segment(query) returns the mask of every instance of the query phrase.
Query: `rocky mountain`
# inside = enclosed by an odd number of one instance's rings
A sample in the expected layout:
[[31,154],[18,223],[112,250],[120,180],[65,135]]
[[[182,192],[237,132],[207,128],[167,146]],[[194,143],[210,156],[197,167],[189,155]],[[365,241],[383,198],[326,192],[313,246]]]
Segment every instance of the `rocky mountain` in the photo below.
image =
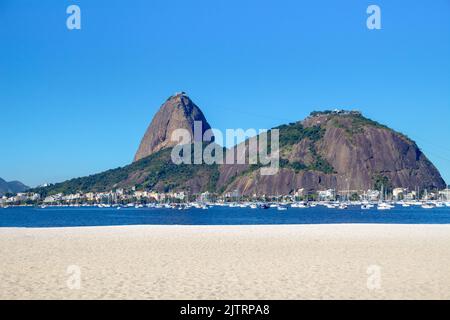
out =
[[0,179],[0,195],[3,195],[7,193],[17,193],[26,191],[29,187],[18,181],[7,182],[1,178]]
[[260,168],[247,165],[225,165],[221,167],[219,185],[225,185],[225,191],[239,190],[243,194],[289,194],[301,188],[311,191],[328,189],[362,191],[379,187],[383,184],[385,188],[402,187],[413,190],[417,188],[428,189],[445,188],[446,184],[438,171],[414,142],[404,135],[376,122],[364,117],[358,112],[349,112],[345,111],[329,112],[315,112],[303,121],[277,127],[280,131],[280,170],[278,174],[270,176],[260,175]]
[[172,133],[177,129],[185,129],[189,131],[194,142],[194,122],[198,121],[202,122],[202,134],[211,128],[200,108],[194,104],[190,98],[183,92],[170,96],[167,101],[161,107],[154,117],[143,138],[134,158],[134,162],[142,159],[164,148],[172,147],[178,143],[171,139]]
[[[194,193],[208,191],[219,193],[238,191],[244,195],[264,195],[291,194],[301,188],[308,192],[327,189],[363,191],[383,186],[387,188],[399,187],[428,189],[445,188],[446,184],[435,167],[427,158],[413,141],[404,135],[376,122],[366,118],[358,112],[336,111],[314,112],[305,120],[277,127],[280,137],[280,169],[276,175],[261,175],[262,166],[245,164],[201,165],[176,165],[172,163],[170,155],[174,142],[170,142],[170,134],[177,128],[184,128],[193,134],[193,121],[203,121],[203,132],[210,128],[202,112],[183,92],[169,98],[157,113],[149,127],[136,154],[134,162],[130,165],[88,177],[75,179],[40,190],[46,193],[89,191],[104,191],[122,187],[133,187],[164,191],[187,191]],[[241,144],[248,153],[251,138]],[[238,146],[225,152],[238,153]]]

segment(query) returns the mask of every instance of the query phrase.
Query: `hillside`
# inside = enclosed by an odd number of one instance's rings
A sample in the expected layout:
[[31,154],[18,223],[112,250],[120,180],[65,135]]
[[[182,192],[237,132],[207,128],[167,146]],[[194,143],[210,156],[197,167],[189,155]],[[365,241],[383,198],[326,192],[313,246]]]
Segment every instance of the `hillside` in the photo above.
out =
[[[170,154],[173,144],[170,140],[170,134],[178,125],[193,132],[192,121],[203,121],[203,131],[210,128],[202,112],[183,92],[170,98],[161,107],[148,129],[136,154],[135,161],[130,165],[87,177],[79,178],[36,190],[45,194],[96,191],[107,191],[120,188],[150,189],[163,192],[184,190],[193,193],[208,191],[219,193],[230,192],[237,190],[244,195],[264,195],[291,194],[302,187],[307,192],[329,189],[362,191],[380,187],[382,183],[387,188],[399,187],[428,189],[445,188],[446,184],[435,167],[420,150],[416,143],[404,135],[376,122],[366,118],[358,112],[338,111],[313,112],[309,117],[302,121],[279,126],[280,138],[280,169],[277,174],[269,176],[261,176],[261,166],[241,164],[206,165],[176,165],[172,163]],[[247,153],[251,144],[249,139],[244,143]],[[237,152],[237,146],[226,152]]]
[[16,193],[23,192],[28,189],[29,189],[29,187],[18,181],[7,182],[4,180],[0,178],[0,196],[9,193]]
[[399,187],[428,189],[445,188],[446,184],[435,167],[426,157],[415,143],[404,135],[376,122],[366,118],[357,112],[313,112],[310,117],[300,122],[280,126],[280,173],[272,176],[261,176],[259,167],[244,165],[226,165],[221,167],[219,185],[225,187],[224,191],[239,190],[243,194],[290,194],[301,188],[310,191],[329,189],[362,191],[380,187],[380,181],[388,188]]
[[171,148],[166,148],[127,166],[114,169],[90,176],[73,179],[43,188],[39,188],[32,190],[45,195],[49,195],[59,193],[67,194],[81,192],[101,192],[124,188],[150,189],[161,192],[167,192],[175,190],[184,190],[194,193],[216,190],[216,184],[219,173],[217,165],[176,165],[171,162]]

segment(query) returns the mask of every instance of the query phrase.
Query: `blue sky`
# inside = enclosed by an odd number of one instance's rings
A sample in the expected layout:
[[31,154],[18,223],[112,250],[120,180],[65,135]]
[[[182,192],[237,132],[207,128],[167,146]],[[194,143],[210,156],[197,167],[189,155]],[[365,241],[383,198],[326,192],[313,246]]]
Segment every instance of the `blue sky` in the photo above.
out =
[[[9,180],[18,179],[31,186],[91,174],[130,163],[151,118],[168,96],[177,91],[186,91],[202,109],[212,126],[224,130],[228,128],[267,128],[302,119],[312,111],[340,107],[361,110],[365,115],[406,134],[416,141],[450,184],[450,0],[418,1],[343,1],[181,0],[78,1],[60,0],[48,1],[0,0],[0,133],[2,144],[0,160],[0,177]],[[66,8],[73,4],[79,5],[82,13],[82,30],[69,31],[66,27]],[[382,15],[382,30],[368,30],[366,8],[371,4],[380,5]]]

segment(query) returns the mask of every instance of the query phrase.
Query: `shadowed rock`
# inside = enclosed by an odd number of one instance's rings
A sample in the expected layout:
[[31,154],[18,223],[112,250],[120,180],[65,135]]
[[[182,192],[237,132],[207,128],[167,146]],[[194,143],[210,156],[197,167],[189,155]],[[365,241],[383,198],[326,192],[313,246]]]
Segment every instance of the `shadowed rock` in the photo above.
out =
[[146,132],[134,157],[135,162],[163,149],[175,146],[177,141],[171,141],[172,133],[177,129],[185,129],[189,131],[193,140],[194,138],[194,122],[199,120],[202,124],[202,134],[211,128],[202,112],[185,93],[178,93],[169,98],[161,107],[154,117]]

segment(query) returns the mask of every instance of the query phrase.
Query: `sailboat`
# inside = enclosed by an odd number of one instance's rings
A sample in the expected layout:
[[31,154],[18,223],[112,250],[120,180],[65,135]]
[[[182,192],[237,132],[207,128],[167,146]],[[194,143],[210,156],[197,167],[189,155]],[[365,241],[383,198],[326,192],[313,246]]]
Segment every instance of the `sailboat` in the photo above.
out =
[[364,210],[369,210],[374,206],[368,203],[364,203],[361,205],[361,209]]
[[432,209],[436,207],[429,203],[424,203],[421,207],[424,209]]
[[424,209],[431,209],[435,208],[434,205],[433,205],[429,202],[428,201],[428,193],[426,189],[425,190],[424,199],[425,201],[426,202],[422,203],[421,207]]
[[392,208],[393,207],[389,204],[385,202],[384,203],[385,197],[384,190],[384,186],[383,184],[381,190],[380,195],[380,202],[378,204],[377,209],[380,210],[391,210]]
[[339,205],[339,209],[341,210],[345,210],[348,209],[348,205],[346,203],[342,203]]

